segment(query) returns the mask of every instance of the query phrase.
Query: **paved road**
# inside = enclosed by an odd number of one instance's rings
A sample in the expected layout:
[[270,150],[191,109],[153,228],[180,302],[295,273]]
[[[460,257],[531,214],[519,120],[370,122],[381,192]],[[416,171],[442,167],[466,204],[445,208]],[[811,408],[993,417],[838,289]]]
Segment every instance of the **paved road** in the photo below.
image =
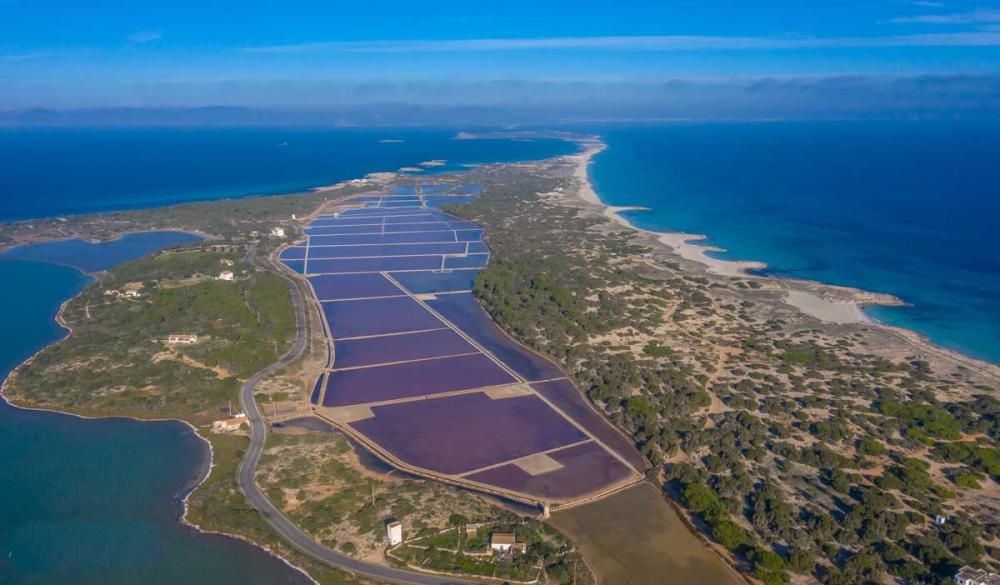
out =
[[[274,372],[297,359],[304,353],[308,345],[308,339],[305,301],[299,284],[285,276],[290,284],[298,328],[297,338],[292,348],[276,362],[256,374],[243,385],[240,392],[240,403],[247,416],[250,428],[250,445],[239,466],[237,479],[240,489],[252,506],[256,508],[270,525],[294,547],[313,558],[342,570],[378,581],[398,585],[477,585],[475,581],[465,581],[402,570],[363,562],[338,552],[315,541],[296,526],[264,496],[255,482],[256,468],[266,440],[267,425],[254,398],[254,390],[259,383]],[[248,249],[248,255],[255,252]]]

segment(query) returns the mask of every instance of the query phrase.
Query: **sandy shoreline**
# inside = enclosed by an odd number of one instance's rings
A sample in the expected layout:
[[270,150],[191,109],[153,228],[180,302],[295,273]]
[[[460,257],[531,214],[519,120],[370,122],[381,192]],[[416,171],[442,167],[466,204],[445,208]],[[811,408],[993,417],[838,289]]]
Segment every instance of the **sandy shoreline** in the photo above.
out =
[[905,304],[902,300],[891,295],[811,281],[754,275],[750,271],[764,269],[768,266],[764,262],[724,260],[712,257],[707,253],[726,251],[718,247],[696,243],[707,238],[703,235],[678,232],[658,232],[637,227],[620,214],[625,211],[647,210],[636,206],[615,207],[603,202],[595,190],[589,176],[589,168],[594,156],[606,149],[606,145],[596,138],[581,142],[584,148],[583,152],[564,157],[575,165],[572,175],[578,182],[575,195],[588,205],[599,207],[602,215],[620,226],[653,236],[661,244],[683,259],[703,265],[710,273],[721,276],[754,279],[778,283],[785,289],[784,302],[805,314],[828,323],[868,325],[891,332],[918,351],[932,354],[1000,381],[1000,366],[939,346],[919,332],[878,322],[864,312],[863,307],[869,305],[900,306]]
[[[577,164],[573,175],[579,182],[577,193],[584,202],[602,207],[604,216],[623,227],[655,236],[660,243],[670,248],[683,259],[702,264],[713,274],[730,277],[760,278],[750,271],[767,269],[766,262],[727,260],[712,257],[709,253],[727,251],[719,247],[698,243],[708,238],[704,235],[679,232],[659,232],[638,227],[620,213],[628,211],[645,211],[649,209],[635,206],[612,206],[603,202],[595,190],[589,176],[589,168],[594,156],[606,149],[606,145],[600,142],[587,142],[582,153],[566,157]],[[822,320],[837,323],[874,323],[861,309],[863,303],[856,301],[832,300],[807,291],[789,290],[785,301],[806,313]],[[888,295],[871,295],[868,304],[899,304],[898,300]]]

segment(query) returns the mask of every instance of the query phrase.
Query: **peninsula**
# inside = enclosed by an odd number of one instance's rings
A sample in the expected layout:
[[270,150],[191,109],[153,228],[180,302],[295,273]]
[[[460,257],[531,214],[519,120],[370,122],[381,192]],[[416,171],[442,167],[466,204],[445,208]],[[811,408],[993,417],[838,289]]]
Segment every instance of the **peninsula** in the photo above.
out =
[[181,419],[212,444],[213,470],[188,498],[185,522],[255,542],[324,583],[436,583],[442,579],[561,583],[659,583],[667,573],[684,582],[867,582],[898,578],[942,583],[967,563],[1000,568],[1000,400],[1000,368],[935,347],[916,335],[869,321],[858,306],[899,300],[858,290],[753,275],[754,265],[728,263],[706,256],[695,235],[639,231],[602,203],[587,180],[587,166],[603,145],[594,137],[558,135],[581,145],[581,153],[532,163],[487,165],[449,174],[384,173],[302,194],[180,205],[168,208],[4,224],[0,236],[5,246],[69,238],[104,241],[132,231],[185,230],[205,240],[111,268],[61,310],[59,318],[73,333],[20,366],[4,384],[4,396],[16,405],[98,416]]

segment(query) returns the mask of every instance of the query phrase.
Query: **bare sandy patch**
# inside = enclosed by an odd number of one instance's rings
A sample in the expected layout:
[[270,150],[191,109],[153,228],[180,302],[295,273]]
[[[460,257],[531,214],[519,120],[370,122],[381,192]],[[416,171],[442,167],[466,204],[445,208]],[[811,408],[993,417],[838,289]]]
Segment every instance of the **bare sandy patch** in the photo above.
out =
[[834,323],[871,323],[870,319],[866,316],[857,303],[845,301],[832,301],[809,292],[798,290],[789,290],[785,296],[786,302],[807,314],[823,321]]

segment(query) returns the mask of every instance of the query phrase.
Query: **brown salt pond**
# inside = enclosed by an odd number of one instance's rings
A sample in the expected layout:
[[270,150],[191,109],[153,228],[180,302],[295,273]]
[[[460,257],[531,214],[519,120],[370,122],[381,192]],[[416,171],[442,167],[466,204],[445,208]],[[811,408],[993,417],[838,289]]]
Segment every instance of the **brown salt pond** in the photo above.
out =
[[577,544],[601,585],[634,585],[743,584],[743,580],[721,560],[695,535],[690,532],[676,512],[652,484],[644,482],[629,489],[594,503],[553,513],[549,522]]

